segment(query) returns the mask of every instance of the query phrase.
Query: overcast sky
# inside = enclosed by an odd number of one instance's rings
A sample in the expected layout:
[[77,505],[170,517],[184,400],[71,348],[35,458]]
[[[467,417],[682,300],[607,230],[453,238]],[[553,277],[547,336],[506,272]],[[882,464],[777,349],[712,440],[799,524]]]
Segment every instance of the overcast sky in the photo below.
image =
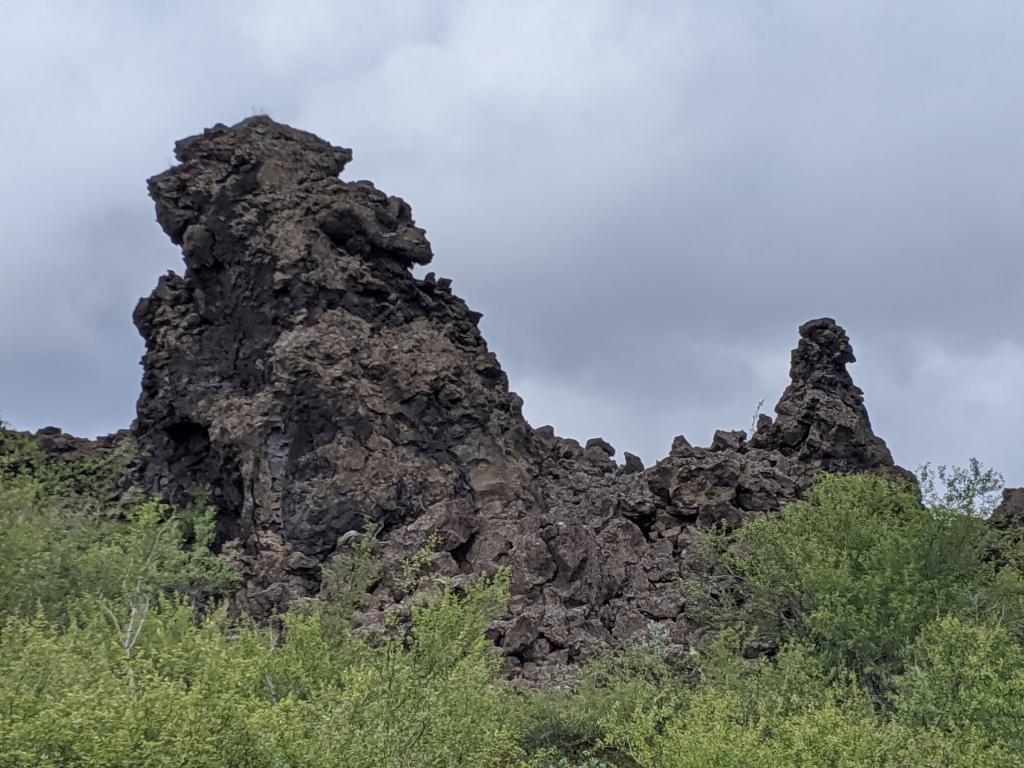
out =
[[127,426],[134,416],[143,346],[130,318],[136,301],[182,259],[155,223],[144,179],[170,165],[175,139],[261,112],[355,150],[347,173],[407,199],[435,248],[434,268],[484,317],[481,325],[535,426],[547,423],[580,440],[597,434],[651,462],[664,455],[676,433],[705,445],[716,428],[747,428],[762,397],[769,411],[787,382],[788,359],[800,322],[828,314],[848,329],[859,361],[850,370],[865,393],[873,425],[905,467],[927,461],[963,464],[973,455],[1002,471],[1011,485],[1024,483],[1024,2],[928,1],[482,2],[0,2],[0,417],[23,430],[53,424],[89,437]]

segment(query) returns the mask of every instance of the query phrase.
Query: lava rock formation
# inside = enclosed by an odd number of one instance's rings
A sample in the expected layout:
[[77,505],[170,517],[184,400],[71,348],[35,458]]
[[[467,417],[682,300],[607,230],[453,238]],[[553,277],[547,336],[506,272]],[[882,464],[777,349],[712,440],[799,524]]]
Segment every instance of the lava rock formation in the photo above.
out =
[[[405,202],[380,192],[371,183],[339,180],[351,152],[264,117],[253,117],[233,127],[218,126],[175,145],[179,164],[148,182],[162,228],[184,252],[185,274],[167,274],[135,311],[135,321],[146,342],[143,388],[133,429],[145,456],[143,474],[149,488],[178,503],[208,492],[220,511],[221,540],[242,566],[246,582],[236,598],[236,607],[263,617],[317,591],[319,566],[349,533],[379,525],[381,556],[393,565],[434,541],[429,568],[456,581],[508,566],[512,579],[512,602],[492,633],[514,669],[530,677],[542,662],[574,662],[590,642],[619,643],[657,622],[679,644],[693,631],[680,581],[695,561],[690,552],[699,526],[740,523],[797,499],[821,471],[873,471],[906,477],[872,429],[858,389],[845,368],[854,358],[848,337],[831,318],[803,324],[792,358],[791,381],[775,409],[777,418],[761,417],[754,435],[718,431],[711,446],[700,449],[677,437],[669,456],[647,470],[634,455],[618,466],[612,447],[599,438],[582,445],[528,425],[505,374],[477,328],[480,316],[452,293],[449,279],[414,278],[410,267],[431,262],[432,249]],[[408,593],[385,578],[369,598],[363,620],[370,625]]]

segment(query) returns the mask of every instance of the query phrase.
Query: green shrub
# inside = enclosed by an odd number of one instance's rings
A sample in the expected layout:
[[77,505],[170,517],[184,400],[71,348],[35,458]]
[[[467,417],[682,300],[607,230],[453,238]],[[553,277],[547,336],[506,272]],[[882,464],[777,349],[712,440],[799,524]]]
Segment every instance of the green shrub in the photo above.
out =
[[921,728],[933,728],[958,736],[968,733],[979,735],[992,743],[1003,743],[1024,755],[1024,648],[1002,627],[992,624],[972,624],[953,617],[946,617],[925,628],[907,652],[906,670],[896,683],[899,715],[907,722]]
[[[944,615],[982,608],[993,598],[997,572],[985,558],[987,535],[984,521],[965,514],[923,507],[914,489],[896,486],[876,476],[825,476],[809,493],[807,500],[789,505],[780,518],[762,518],[739,529],[728,561],[749,592],[744,616],[761,630],[781,640],[793,638],[809,641],[830,667],[848,668],[879,683],[901,669],[903,649],[923,627]],[[1003,600],[1004,610],[1015,609],[1013,600]]]
[[664,700],[656,706],[635,708],[630,718],[608,721],[603,746],[617,750],[643,768],[814,768],[825,766],[840,768],[920,768],[924,766],[960,768],[1020,765],[1020,754],[978,732],[961,732],[955,735],[931,728],[917,727],[876,711],[869,696],[850,676],[829,682],[830,674],[802,646],[784,649],[774,662],[736,662],[714,652],[703,664],[708,667],[704,684]]
[[482,631],[507,596],[507,580],[478,582],[462,598],[449,591],[439,602],[416,610],[413,633],[374,645],[350,636],[344,644],[327,638],[318,612],[288,618],[287,642],[280,643],[271,631],[227,626],[222,612],[198,622],[187,602],[164,598],[151,607],[130,655],[123,652],[120,634],[99,614],[62,626],[46,618],[12,619],[0,630],[0,765],[181,766],[301,766],[305,767],[498,766],[518,752],[495,677],[497,661]]
[[19,444],[0,467],[0,766],[352,766],[507,766],[520,754],[496,672],[500,662],[484,631],[507,599],[508,578],[482,580],[459,594],[440,584],[436,601],[413,608],[410,632],[362,639],[352,632],[350,617],[362,593],[380,570],[369,545],[331,563],[325,575],[327,598],[284,617],[283,631],[229,621],[215,599],[237,582],[233,567],[208,549],[214,534],[213,510],[202,507],[176,510],[152,501],[106,515],[93,487],[64,482],[30,443]]
[[[305,698],[289,697],[265,710],[260,728],[274,757],[287,765],[306,766],[398,767],[411,766],[497,766],[516,755],[516,741],[496,679],[499,662],[483,632],[507,596],[507,579],[480,582],[461,598],[448,590],[439,602],[414,610],[414,628],[409,638],[393,638],[376,647],[353,638],[348,663],[335,666],[332,682]],[[306,632],[319,633],[317,615],[297,621]],[[288,646],[292,641],[295,624],[290,623]],[[320,662],[310,658],[307,663],[314,666]]]
[[940,465],[934,467],[928,462],[918,468],[918,476],[923,505],[933,509],[942,509],[972,516],[988,517],[999,501],[1004,482],[1002,475],[992,468],[984,467],[978,459],[971,458],[967,467]]
[[198,507],[177,511],[152,501],[124,511],[125,520],[101,516],[45,494],[34,478],[0,480],[0,624],[8,616],[33,616],[39,609],[45,616],[65,622],[86,596],[94,601],[91,610],[101,609],[126,626],[133,610],[137,613],[160,594],[178,592],[200,597],[229,589],[238,577],[228,562],[211,554],[209,547],[214,535],[213,509]]
[[634,709],[655,704],[682,685],[682,670],[674,667],[664,645],[655,637],[621,650],[600,655],[585,665],[578,681],[571,685],[531,691],[517,691],[510,697],[523,751],[531,755],[541,756],[555,766],[559,760],[583,760],[601,739],[611,720],[631,718]]
[[[593,658],[574,685],[538,691],[505,685],[486,629],[508,599],[507,574],[455,590],[442,580],[384,633],[367,636],[354,630],[353,613],[381,572],[372,536],[363,537],[324,567],[324,594],[287,614],[272,629],[230,618],[216,598],[238,579],[228,563],[211,553],[214,513],[203,507],[181,510],[150,502],[108,516],[86,480],[75,485],[55,480],[49,468],[20,459],[0,469],[0,766],[252,766],[256,768],[613,768],[856,768],[1005,768],[1024,764],[1024,582],[1017,564],[1024,562],[1020,538],[998,539],[963,501],[977,483],[963,485],[957,502],[923,506],[917,492],[873,477],[825,477],[802,502],[726,535],[708,536],[719,565],[714,585],[693,593],[722,597],[708,615],[717,621],[717,640],[676,656],[655,625],[644,642]],[[777,653],[750,661],[743,653],[754,630],[777,641]],[[422,553],[404,569],[407,577],[421,569]]]
[[103,510],[115,505],[126,483],[129,472],[135,458],[132,449],[127,446],[97,458],[71,459],[47,454],[31,436],[8,429],[0,421],[0,487],[12,481],[30,479],[36,482],[40,498],[47,497],[51,503],[70,498],[78,509]]

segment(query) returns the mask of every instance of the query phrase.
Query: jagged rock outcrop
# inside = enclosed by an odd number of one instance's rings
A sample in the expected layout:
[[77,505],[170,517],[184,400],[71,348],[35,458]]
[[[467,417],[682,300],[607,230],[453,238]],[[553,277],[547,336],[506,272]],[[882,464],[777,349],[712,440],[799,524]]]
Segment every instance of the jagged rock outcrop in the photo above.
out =
[[[317,590],[318,567],[345,534],[374,523],[382,527],[381,554],[392,566],[434,540],[429,568],[458,580],[504,567],[511,568],[513,601],[492,632],[514,668],[530,676],[542,662],[574,661],[591,641],[622,642],[656,620],[680,644],[691,630],[679,581],[695,561],[690,555],[696,527],[763,514],[799,496],[819,471],[897,471],[885,443],[872,433],[861,395],[845,368],[854,359],[847,335],[829,318],[803,325],[788,385],[772,420],[763,416],[751,441],[743,432],[719,432],[707,449],[677,438],[669,456],[647,470],[634,455],[618,466],[611,446],[597,438],[582,445],[528,425],[504,373],[476,328],[480,316],[452,293],[449,279],[414,278],[409,267],[431,262],[431,249],[407,204],[364,183],[338,179],[352,153],[260,116],[231,127],[219,126],[177,144],[178,165],[149,181],[159,223],[184,254],[186,272],[166,275],[134,315],[147,346],[135,432],[147,457],[144,473],[148,486],[179,502],[209,490],[219,508],[223,546],[242,563],[246,580],[236,606],[263,616]],[[410,590],[385,579],[370,596],[364,620],[371,623]]]
[[[480,316],[451,294],[449,280],[413,279],[409,266],[430,262],[431,248],[404,201],[381,193],[368,182],[344,182],[337,178],[352,153],[258,116],[229,129],[221,126],[176,144],[179,165],[149,181],[159,223],[184,252],[185,275],[168,274],[134,314],[148,347],[135,431],[152,457],[145,470],[152,485],[178,501],[209,487],[223,511],[223,533],[246,558],[250,581],[239,602],[261,614],[315,589],[316,562],[332,552],[339,535],[372,522],[391,528],[430,512],[457,516],[471,510],[514,517],[533,502],[528,479],[534,448],[518,397],[508,392],[506,377],[476,329]],[[265,585],[264,572],[283,569],[292,575]]]

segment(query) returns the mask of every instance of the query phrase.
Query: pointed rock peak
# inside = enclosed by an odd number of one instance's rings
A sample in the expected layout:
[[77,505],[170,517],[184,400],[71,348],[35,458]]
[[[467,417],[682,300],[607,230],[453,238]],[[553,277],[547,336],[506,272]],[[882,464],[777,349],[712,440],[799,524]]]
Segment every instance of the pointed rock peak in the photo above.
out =
[[821,318],[804,323],[799,329],[800,339],[791,356],[790,382],[776,406],[776,420],[761,419],[752,443],[757,447],[773,449],[796,457],[827,471],[854,472],[893,466],[893,459],[884,441],[873,433],[863,399],[863,392],[854,384],[846,366],[855,360],[851,343],[844,329],[831,318]]
[[993,512],[989,521],[998,528],[1024,527],[1024,488],[1007,488],[1003,490],[1001,503]]

